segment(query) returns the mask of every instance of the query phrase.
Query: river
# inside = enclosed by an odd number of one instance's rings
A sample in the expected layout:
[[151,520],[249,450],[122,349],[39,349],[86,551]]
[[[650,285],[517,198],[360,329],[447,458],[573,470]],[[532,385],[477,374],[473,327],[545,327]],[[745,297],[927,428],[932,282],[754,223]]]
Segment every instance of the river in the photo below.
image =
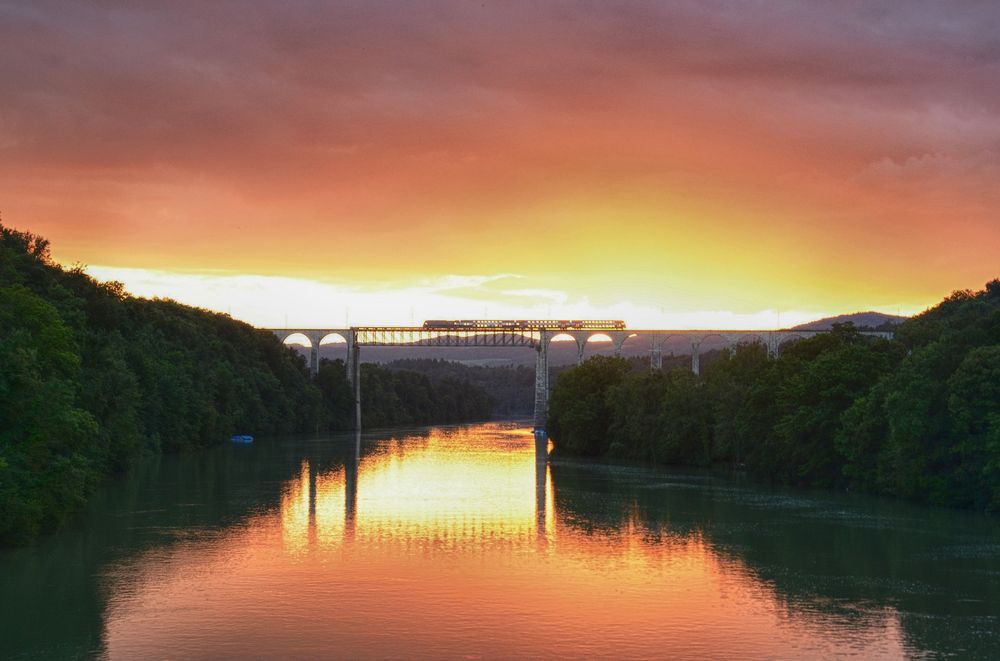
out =
[[153,457],[101,490],[79,517],[30,548],[0,551],[0,658],[216,659],[221,658],[734,658],[1000,658],[1000,524],[975,513],[933,509],[860,496],[764,488],[733,479],[553,458],[523,425],[491,424],[258,442],[179,456]]

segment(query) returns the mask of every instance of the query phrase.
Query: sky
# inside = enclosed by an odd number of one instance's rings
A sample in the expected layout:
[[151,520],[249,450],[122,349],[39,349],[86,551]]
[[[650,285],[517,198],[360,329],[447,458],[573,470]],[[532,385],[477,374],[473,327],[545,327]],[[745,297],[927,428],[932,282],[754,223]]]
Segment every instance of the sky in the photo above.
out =
[[0,212],[3,224],[47,236],[60,263],[85,265],[96,278],[120,280],[137,295],[171,297],[265,326],[421,323],[426,318],[616,318],[636,327],[768,328],[861,309],[908,314],[921,311],[956,289],[977,289],[1000,272],[1000,4],[993,2],[373,2],[0,2]]

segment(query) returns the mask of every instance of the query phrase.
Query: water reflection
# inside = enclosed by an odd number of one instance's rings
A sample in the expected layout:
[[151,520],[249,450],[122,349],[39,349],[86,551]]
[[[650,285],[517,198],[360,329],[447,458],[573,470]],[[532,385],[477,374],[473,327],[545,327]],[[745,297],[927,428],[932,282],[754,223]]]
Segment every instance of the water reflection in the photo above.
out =
[[823,493],[761,489],[724,480],[570,462],[552,466],[557,518],[619,557],[637,548],[655,549],[687,542],[704,548],[727,575],[771,598],[786,620],[806,624],[819,638],[834,636],[858,650],[867,647],[875,633],[882,644],[893,638],[910,658],[946,652],[974,658],[998,658],[1000,638],[1000,532],[994,522],[969,513],[933,509],[863,497],[846,498]]
[[[1000,652],[995,604],[1000,602],[1000,536],[994,523],[981,517],[861,499],[759,489],[724,480],[550,459],[548,441],[514,425],[483,425],[403,433],[267,443],[152,461],[128,480],[103,492],[84,519],[34,549],[0,554],[0,584],[6,596],[0,614],[14,634],[0,637],[0,658],[24,652],[57,658],[99,651],[111,658],[276,656],[283,657],[641,657],[746,658],[854,656],[892,658],[950,653],[988,657]],[[75,610],[53,621],[66,603]]]
[[546,499],[548,442],[542,438],[533,445],[525,444],[525,430],[498,426],[478,428],[472,447],[464,445],[470,438],[467,430],[434,429],[418,438],[384,438],[362,458],[360,434],[355,437],[353,456],[344,456],[342,464],[318,468],[316,458],[303,457],[296,477],[285,482],[280,507],[282,546],[288,554],[300,554],[315,546],[322,553],[352,542],[385,546],[395,544],[433,549],[469,552],[495,547],[511,547],[549,536],[547,511],[553,506]]

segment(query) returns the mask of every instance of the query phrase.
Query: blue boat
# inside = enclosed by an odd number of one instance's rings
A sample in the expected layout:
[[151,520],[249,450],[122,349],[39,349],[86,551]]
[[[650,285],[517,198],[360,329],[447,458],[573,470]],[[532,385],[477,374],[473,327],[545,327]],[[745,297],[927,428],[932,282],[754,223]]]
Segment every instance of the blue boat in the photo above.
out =
[[253,442],[253,436],[249,435],[233,435],[231,438],[231,442],[236,443],[244,443],[244,444]]

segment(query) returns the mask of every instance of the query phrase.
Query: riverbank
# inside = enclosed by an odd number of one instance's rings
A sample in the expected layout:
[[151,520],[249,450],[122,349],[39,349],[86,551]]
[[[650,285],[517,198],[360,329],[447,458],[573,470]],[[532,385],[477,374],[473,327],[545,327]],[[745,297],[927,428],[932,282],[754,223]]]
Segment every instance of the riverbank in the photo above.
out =
[[503,656],[513,658],[645,658],[667,655],[691,659],[803,657],[920,658],[952,655],[993,659],[1000,650],[1000,622],[993,606],[1000,601],[1000,525],[975,513],[919,506],[886,499],[775,487],[675,471],[539,456],[532,430],[523,424],[486,424],[294,437],[139,459],[123,478],[103,484],[76,520],[29,548],[0,550],[0,618],[8,625],[0,641],[1,658],[141,658],[206,656],[323,657],[409,657]]
[[764,348],[751,343],[719,357],[698,376],[682,369],[666,372],[636,372],[625,360],[598,356],[561,374],[552,393],[548,427],[556,449],[569,455],[623,459],[678,466],[744,465],[757,478],[787,484],[869,492],[938,505],[987,511],[1000,510],[1000,281],[992,281],[980,292],[956,292],[942,303],[898,326],[893,340],[868,338],[847,326],[784,346],[778,359],[770,360]]
[[[144,455],[204,448],[228,441],[233,434],[276,435],[346,429],[353,414],[353,397],[342,365],[324,364],[318,379],[311,380],[303,359],[271,334],[224,315],[161,299],[151,300],[130,296],[119,283],[98,283],[79,268],[64,269],[52,260],[46,239],[0,226],[0,546],[30,543],[39,533],[53,529],[82,507],[97,485],[112,475],[120,474]],[[361,390],[369,402],[365,411],[374,425],[458,422],[490,417],[490,399],[482,389],[453,379],[433,383],[421,375],[364,365]]]

